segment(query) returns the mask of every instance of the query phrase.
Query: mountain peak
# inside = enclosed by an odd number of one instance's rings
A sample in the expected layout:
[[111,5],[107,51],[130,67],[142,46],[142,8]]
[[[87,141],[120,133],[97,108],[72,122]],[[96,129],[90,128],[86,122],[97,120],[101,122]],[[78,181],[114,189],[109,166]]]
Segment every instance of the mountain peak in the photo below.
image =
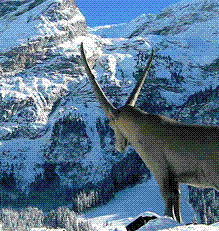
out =
[[[86,22],[84,16],[80,12],[76,5],[74,0],[39,0],[35,1],[29,0],[21,0],[19,1],[4,1],[0,3],[0,12],[2,12],[0,16],[0,50],[9,49],[22,43],[27,43],[28,40],[33,40],[38,37],[47,36],[56,39],[66,37],[70,34],[73,36],[78,35],[86,35]],[[79,23],[80,25],[84,24],[84,30],[79,29],[77,25]]]

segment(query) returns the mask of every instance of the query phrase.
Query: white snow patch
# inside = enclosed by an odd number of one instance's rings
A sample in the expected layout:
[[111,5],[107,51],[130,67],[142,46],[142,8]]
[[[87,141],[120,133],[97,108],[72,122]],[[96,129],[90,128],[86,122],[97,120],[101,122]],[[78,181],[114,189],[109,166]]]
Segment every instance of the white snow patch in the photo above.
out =
[[[125,230],[125,227],[133,221],[140,216],[157,216],[159,219],[151,221],[146,225],[140,229],[140,231],[147,230],[157,230],[161,229],[174,227],[179,225],[177,222],[168,217],[161,217],[160,215],[164,214],[164,205],[159,190],[158,185],[153,176],[152,179],[146,182],[137,185],[131,188],[126,189],[117,193],[113,199],[106,204],[92,209],[83,215],[83,219],[88,219],[92,224],[99,231],[120,231]],[[187,186],[183,185],[181,187],[181,202],[182,218],[185,223],[191,223],[195,215],[195,214],[191,206],[188,202],[188,191]],[[150,212],[144,212],[146,211],[152,211]]]

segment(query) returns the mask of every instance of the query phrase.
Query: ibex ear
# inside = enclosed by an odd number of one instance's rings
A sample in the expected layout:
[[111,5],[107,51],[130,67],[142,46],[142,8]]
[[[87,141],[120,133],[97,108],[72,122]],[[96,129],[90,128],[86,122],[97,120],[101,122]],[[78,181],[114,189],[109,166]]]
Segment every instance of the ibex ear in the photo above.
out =
[[116,150],[120,152],[120,153],[124,153],[127,148],[129,144],[127,139],[121,134],[119,130],[115,125],[113,122],[109,122],[111,123],[109,124],[114,131],[115,135],[115,146]]

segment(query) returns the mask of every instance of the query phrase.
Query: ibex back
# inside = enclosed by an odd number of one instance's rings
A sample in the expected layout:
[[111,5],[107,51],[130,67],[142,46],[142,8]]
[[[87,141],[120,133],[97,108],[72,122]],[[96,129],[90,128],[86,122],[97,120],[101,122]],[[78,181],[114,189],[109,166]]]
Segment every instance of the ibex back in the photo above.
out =
[[125,105],[121,108],[117,109],[109,102],[92,73],[88,65],[84,52],[83,43],[81,45],[81,53],[85,69],[94,90],[94,92],[100,104],[110,121],[110,125],[113,129],[116,137],[115,146],[118,151],[124,152],[129,144],[133,147],[152,172],[159,185],[160,192],[163,198],[165,205],[165,215],[169,216],[181,223],[180,204],[180,189],[179,187],[181,183],[203,188],[213,188],[219,191],[219,158],[219,127],[213,126],[188,125],[180,123],[174,120],[161,115],[153,115],[134,107],[136,101],[148,73],[152,60],[154,51],[153,50],[146,67],[129,97]]

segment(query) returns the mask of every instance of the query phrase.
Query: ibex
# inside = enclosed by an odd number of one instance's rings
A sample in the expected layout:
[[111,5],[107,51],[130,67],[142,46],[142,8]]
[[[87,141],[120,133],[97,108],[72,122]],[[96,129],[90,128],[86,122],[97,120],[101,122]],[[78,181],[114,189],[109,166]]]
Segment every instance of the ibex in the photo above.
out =
[[203,188],[213,188],[219,191],[219,127],[213,126],[187,125],[161,115],[150,114],[134,107],[138,96],[148,73],[153,59],[154,50],[153,49],[146,67],[142,75],[137,82],[127,101],[123,107],[116,109],[109,101],[94,76],[87,62],[83,47],[83,43],[81,43],[81,53],[85,69],[93,88],[95,94],[102,108],[109,120],[111,126],[115,133],[115,147],[119,152],[124,152],[129,144],[133,147],[152,172],[158,182],[159,188],[165,204],[165,215],[171,217],[181,223],[180,202],[180,184],[185,184]]

